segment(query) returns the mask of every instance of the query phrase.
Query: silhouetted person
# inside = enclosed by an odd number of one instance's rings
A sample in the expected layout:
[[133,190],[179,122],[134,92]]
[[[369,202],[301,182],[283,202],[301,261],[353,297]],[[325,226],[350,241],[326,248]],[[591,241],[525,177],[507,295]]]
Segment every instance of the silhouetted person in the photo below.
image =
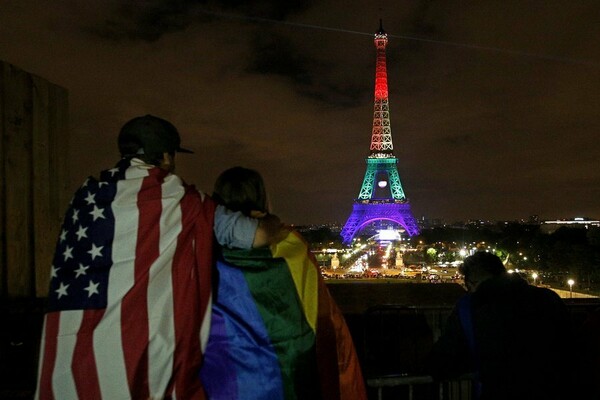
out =
[[548,289],[532,286],[516,274],[508,274],[499,257],[486,252],[479,252],[465,259],[459,271],[463,274],[468,293],[460,299],[450,316],[443,334],[435,345],[428,361],[428,372],[438,379],[451,378],[473,371],[478,378],[474,384],[475,398],[504,400],[527,399],[570,399],[575,398],[566,391],[571,390],[569,378],[573,365],[568,363],[570,349],[573,345],[570,340],[570,328],[568,312],[563,302],[556,293]]
[[574,344],[574,350],[576,357],[574,368],[576,372],[576,388],[580,394],[580,398],[600,399],[600,309],[596,309],[588,316],[581,326],[577,329]]

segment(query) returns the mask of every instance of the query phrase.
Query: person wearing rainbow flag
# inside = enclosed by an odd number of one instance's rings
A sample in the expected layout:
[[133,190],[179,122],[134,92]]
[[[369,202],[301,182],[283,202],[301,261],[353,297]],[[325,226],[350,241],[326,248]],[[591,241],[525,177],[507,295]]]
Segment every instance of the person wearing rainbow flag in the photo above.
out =
[[[209,400],[291,399],[361,400],[367,398],[361,368],[349,330],[342,314],[329,292],[319,272],[316,261],[308,250],[307,244],[297,232],[291,230],[285,239],[268,247],[247,250],[223,246],[217,264],[210,330],[204,361],[199,374]],[[247,216],[262,217],[268,215],[268,202],[263,179],[257,171],[235,166],[223,172],[216,181],[213,199],[233,211],[240,211]]]

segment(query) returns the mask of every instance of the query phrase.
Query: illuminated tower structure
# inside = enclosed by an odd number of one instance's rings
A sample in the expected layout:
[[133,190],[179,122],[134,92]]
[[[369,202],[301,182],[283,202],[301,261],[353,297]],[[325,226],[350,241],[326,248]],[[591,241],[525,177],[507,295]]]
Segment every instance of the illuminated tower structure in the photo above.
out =
[[374,41],[377,55],[376,62],[376,68],[373,124],[370,148],[370,154],[366,159],[367,167],[363,182],[358,197],[354,202],[353,209],[341,232],[344,243],[349,244],[356,234],[368,225],[376,221],[391,221],[400,225],[404,228],[410,237],[419,233],[417,222],[411,212],[409,202],[404,193],[397,168],[398,159],[394,156],[390,122],[388,94],[386,58],[386,49],[388,38],[380,20],[380,29],[375,35]]

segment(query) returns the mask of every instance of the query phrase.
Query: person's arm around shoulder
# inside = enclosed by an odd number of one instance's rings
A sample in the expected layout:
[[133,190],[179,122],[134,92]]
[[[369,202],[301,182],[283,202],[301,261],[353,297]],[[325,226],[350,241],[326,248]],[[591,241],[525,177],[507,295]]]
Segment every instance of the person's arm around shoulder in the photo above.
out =
[[284,239],[289,234],[290,230],[282,223],[278,217],[272,214],[256,212],[252,212],[251,216],[258,219],[258,226],[256,230],[252,247],[254,248],[261,247],[277,243]]
[[269,214],[265,215],[261,218],[254,218],[246,216],[242,212],[232,211],[221,205],[218,205],[215,210],[214,227],[214,231],[219,244],[231,248],[236,248],[247,249],[261,247],[276,243],[284,238],[288,232],[284,227],[278,217]]

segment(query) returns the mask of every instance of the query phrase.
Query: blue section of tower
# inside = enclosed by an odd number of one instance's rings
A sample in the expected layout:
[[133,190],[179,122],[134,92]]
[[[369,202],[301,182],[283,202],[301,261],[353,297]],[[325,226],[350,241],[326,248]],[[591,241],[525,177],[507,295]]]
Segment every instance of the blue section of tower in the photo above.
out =
[[380,21],[380,29],[375,35],[374,41],[377,53],[373,125],[370,149],[371,153],[366,160],[367,168],[358,197],[354,202],[353,210],[341,233],[344,243],[350,243],[356,234],[369,224],[376,221],[390,221],[401,225],[406,231],[409,236],[417,235],[419,231],[417,223],[410,209],[410,205],[402,187],[397,167],[398,160],[393,154],[393,147],[389,114],[386,58],[385,49],[388,41],[387,36]]

